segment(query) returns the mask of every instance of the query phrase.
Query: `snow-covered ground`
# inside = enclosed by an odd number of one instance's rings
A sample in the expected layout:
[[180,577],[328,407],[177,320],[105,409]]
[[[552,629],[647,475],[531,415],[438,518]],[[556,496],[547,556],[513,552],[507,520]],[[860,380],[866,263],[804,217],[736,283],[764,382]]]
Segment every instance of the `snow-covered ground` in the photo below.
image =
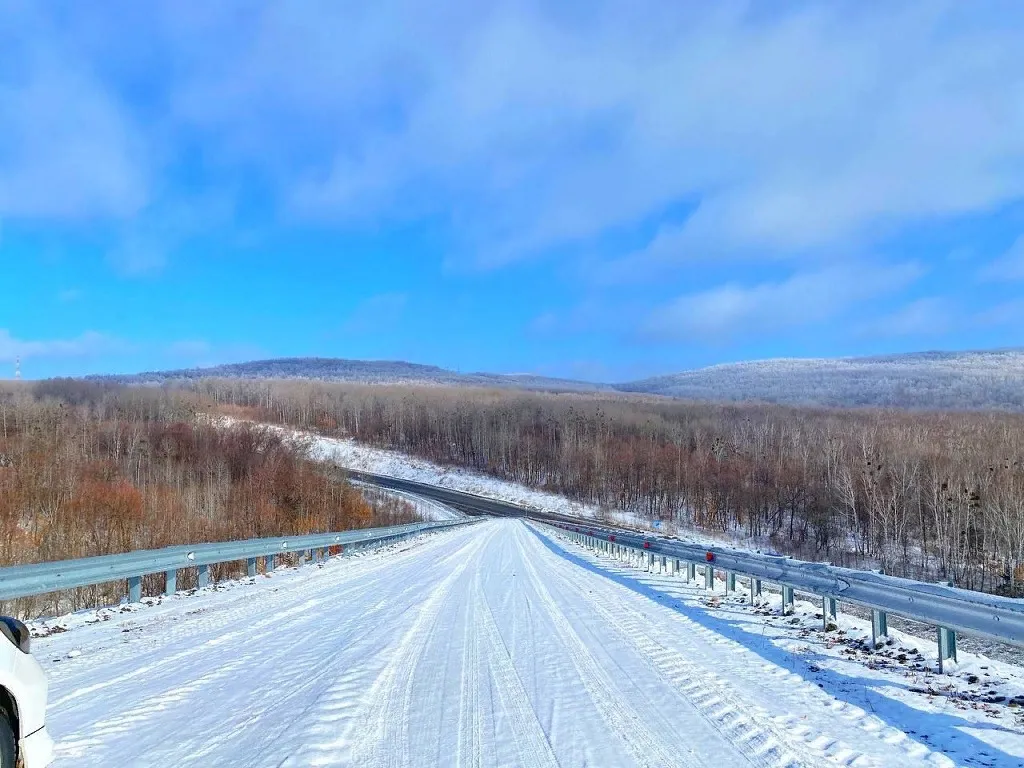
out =
[[[430,484],[487,497],[551,513],[596,519],[612,525],[648,530],[704,545],[719,545],[724,543],[734,546],[751,548],[751,542],[724,534],[713,537],[699,531],[683,530],[673,525],[654,522],[628,511],[603,509],[571,500],[563,496],[459,467],[448,467],[400,452],[367,445],[350,438],[334,438],[272,424],[260,423],[261,427],[280,433],[289,440],[309,447],[311,458],[335,464],[339,467]],[[240,422],[230,416],[207,417],[225,426]]]
[[[760,683],[784,701],[792,695],[792,687],[816,686],[848,706],[829,705],[838,717],[849,718],[870,712],[889,727],[951,757],[956,764],[978,766],[1024,766],[1024,667],[961,651],[958,664],[947,663],[953,674],[936,674],[936,644],[890,628],[888,644],[872,648],[870,621],[840,613],[832,628],[823,629],[822,605],[798,600],[792,615],[782,616],[780,595],[766,594],[753,604],[743,582],[738,591],[727,595],[721,573],[712,590],[705,590],[702,577],[688,584],[682,576],[644,572],[584,548],[555,532],[561,551],[583,567],[597,569],[643,595],[695,618],[711,648],[719,648],[723,641],[733,641],[779,667],[764,677]],[[788,683],[779,685],[772,676],[781,674],[780,670],[788,670]]]
[[[943,690],[958,681],[900,667],[881,651],[866,663],[844,618],[847,640],[809,628],[814,616],[770,617],[721,594],[710,596],[675,577],[647,574],[582,549],[546,529],[504,518],[484,521],[314,567],[286,570],[167,599],[36,624],[35,652],[51,676],[50,730],[58,741],[56,766],[635,766],[938,766],[960,764],[1019,768],[1024,755],[1024,729],[1007,706],[998,712]],[[1023,692],[1021,670],[966,659],[964,667],[987,677],[981,691]],[[900,639],[891,652],[914,651]]]
[[364,494],[374,494],[398,498],[411,505],[421,520],[432,522],[444,522],[465,519],[466,515],[452,508],[431,499],[397,490],[365,485],[357,482],[353,484],[363,490]]
[[398,452],[369,446],[351,439],[330,438],[292,430],[282,430],[295,439],[310,442],[312,458],[331,462],[341,467],[431,484],[502,500],[551,512],[593,517],[599,514],[598,508],[571,501],[559,495],[536,490],[522,485],[459,468],[446,467]]

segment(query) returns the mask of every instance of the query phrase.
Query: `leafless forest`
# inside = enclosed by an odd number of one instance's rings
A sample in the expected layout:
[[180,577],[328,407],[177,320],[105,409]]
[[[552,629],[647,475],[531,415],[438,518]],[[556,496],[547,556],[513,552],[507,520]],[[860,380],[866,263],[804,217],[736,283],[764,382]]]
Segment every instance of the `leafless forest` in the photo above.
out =
[[607,508],[617,508],[695,528],[741,535],[785,553],[842,564],[883,568],[888,573],[918,578],[948,579],[969,588],[1020,595],[1024,578],[1024,417],[1016,414],[803,409],[774,406],[723,405],[599,395],[567,395],[421,387],[376,387],[289,381],[273,382],[225,380],[194,383],[196,393],[238,413],[402,450],[444,464],[464,466]]
[[[326,476],[315,464],[286,446],[271,431],[244,427],[222,430],[195,416],[212,408],[193,393],[153,388],[119,388],[65,381],[0,386],[0,564],[4,565],[105,554],[185,543],[326,531],[410,521],[410,506],[398,503],[369,505],[353,487]],[[117,585],[84,590],[72,600],[73,607],[112,602],[103,590],[119,590]]]

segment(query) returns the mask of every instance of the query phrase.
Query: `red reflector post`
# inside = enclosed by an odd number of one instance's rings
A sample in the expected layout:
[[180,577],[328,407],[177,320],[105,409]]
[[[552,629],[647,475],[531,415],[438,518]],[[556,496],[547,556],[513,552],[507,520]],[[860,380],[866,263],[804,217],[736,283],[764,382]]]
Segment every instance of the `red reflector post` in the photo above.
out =
[[715,558],[715,556],[713,552],[708,551],[706,554],[706,561],[709,562],[713,562]]
[[648,541],[644,541],[643,548],[645,549],[649,549],[650,547],[650,542]]
[[609,541],[611,542],[615,542],[616,540],[616,539],[615,535],[610,535],[609,537]]

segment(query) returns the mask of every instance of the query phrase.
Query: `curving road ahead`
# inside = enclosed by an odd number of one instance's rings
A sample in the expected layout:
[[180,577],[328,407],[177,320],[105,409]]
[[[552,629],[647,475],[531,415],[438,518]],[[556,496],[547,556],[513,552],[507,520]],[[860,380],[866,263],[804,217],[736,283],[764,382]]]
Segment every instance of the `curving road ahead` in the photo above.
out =
[[56,766],[653,766],[913,766],[942,764],[940,758],[857,708],[835,699],[795,675],[628,584],[628,575],[578,560],[571,546],[519,520],[499,518],[405,543],[383,552],[349,558],[191,597],[182,597],[37,641],[37,651],[52,677],[49,725],[58,745]]

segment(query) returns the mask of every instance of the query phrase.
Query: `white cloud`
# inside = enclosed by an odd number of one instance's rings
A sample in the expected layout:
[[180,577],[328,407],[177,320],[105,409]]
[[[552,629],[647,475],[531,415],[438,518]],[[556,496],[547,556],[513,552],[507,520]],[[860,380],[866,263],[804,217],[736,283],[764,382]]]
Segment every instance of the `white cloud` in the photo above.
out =
[[865,336],[877,337],[882,336],[935,336],[944,334],[954,327],[954,321],[963,322],[968,318],[957,309],[949,299],[942,297],[925,297],[911,302],[892,313],[865,323],[860,327],[860,333]]
[[167,255],[168,243],[158,240],[132,233],[125,236],[108,254],[108,262],[121,274],[128,277],[140,277],[161,271],[167,263]]
[[356,305],[342,326],[342,330],[349,334],[360,334],[371,333],[379,329],[394,327],[401,319],[408,301],[408,296],[403,293],[382,293],[368,298]]
[[146,202],[149,166],[143,148],[143,140],[121,100],[94,70],[93,63],[75,50],[74,40],[65,38],[61,26],[45,18],[41,10],[27,4],[0,0],[4,24],[0,32],[0,105],[0,218],[78,220],[93,217],[130,217]]
[[[627,263],[632,275],[688,258],[773,257],[820,252],[837,261],[910,224],[951,216],[982,214],[1024,198],[1024,7],[1012,0],[969,5],[910,0],[880,4],[791,2],[767,7],[744,0],[663,3],[602,0],[565,7],[524,0],[452,0],[439,6],[402,0],[284,3],[231,0],[208,5],[167,0],[144,7],[125,1],[101,17],[85,5],[69,4],[56,24],[23,2],[14,18],[21,46],[4,46],[8,66],[0,70],[0,215],[30,217],[130,216],[174,184],[161,169],[201,167],[216,186],[245,181],[294,216],[344,226],[435,215],[453,228],[460,256],[489,267],[651,222],[681,200],[698,204],[691,219],[667,228]],[[167,255],[141,237],[110,256],[126,269],[155,268]]]
[[613,227],[632,225],[682,198],[701,201],[696,214],[674,234],[669,259],[694,251],[813,249],[847,239],[868,240],[895,227],[939,216],[980,213],[1024,195],[1024,31],[1019,4],[935,6],[922,0],[881,5],[792,3],[772,14],[745,2],[660,4],[600,2],[570,13],[529,2],[448,3],[444,15],[410,2],[383,2],[356,9],[344,4],[265,5],[250,14],[176,11],[179,44],[193,75],[175,94],[180,119],[201,129],[217,147],[236,157],[269,156],[275,178],[297,212],[331,220],[453,211],[459,231],[483,263],[498,265],[547,247],[593,238]]
[[131,351],[133,347],[125,341],[94,331],[87,331],[74,338],[68,339],[36,340],[23,340],[13,337],[8,329],[0,329],[0,361],[10,362],[19,357],[24,360],[35,358],[58,359],[93,357],[116,354],[123,354]]
[[173,342],[161,350],[159,366],[174,367],[205,367],[247,360],[266,358],[268,354],[265,350],[257,345],[245,343],[215,343],[202,339],[185,339]]
[[212,345],[206,340],[197,339],[195,340],[181,340],[174,342],[167,347],[167,355],[172,358],[203,359],[210,357],[214,350]]
[[973,319],[974,324],[984,327],[1009,327],[1018,329],[1024,325],[1024,298],[1002,302],[988,307],[976,314]]
[[162,200],[152,205],[118,228],[116,243],[107,254],[107,262],[125,277],[141,277],[161,272],[173,254],[194,238],[199,237],[231,219],[233,212],[233,203],[228,195],[220,193],[195,193],[183,200]]
[[641,334],[649,338],[665,340],[697,340],[718,342],[773,333],[778,331],[810,326],[842,316],[873,298],[902,290],[922,274],[922,268],[914,264],[889,266],[837,266],[814,272],[798,273],[781,282],[764,282],[750,287],[734,283],[683,296],[649,314],[640,327]]
[[1003,255],[988,264],[980,271],[979,276],[984,281],[1015,281],[1024,280],[1024,236],[1020,236],[1014,243]]

